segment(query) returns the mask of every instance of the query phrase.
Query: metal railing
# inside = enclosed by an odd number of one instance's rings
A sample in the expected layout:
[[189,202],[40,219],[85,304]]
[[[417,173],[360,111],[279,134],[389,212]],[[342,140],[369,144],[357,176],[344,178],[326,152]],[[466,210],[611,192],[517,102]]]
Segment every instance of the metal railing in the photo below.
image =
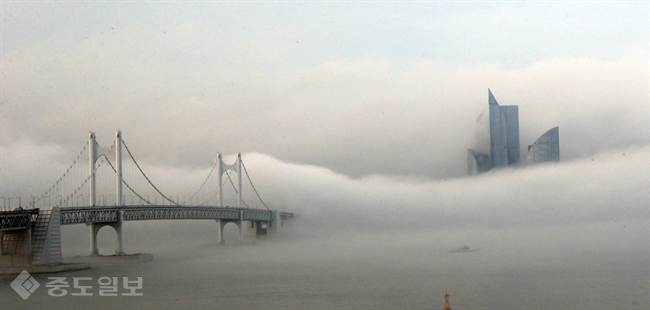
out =
[[[120,220],[120,216],[123,221],[156,220],[189,219],[211,219],[257,221],[272,221],[272,211],[259,209],[217,207],[191,206],[146,206],[127,206],[105,207],[85,207],[61,208],[61,224],[64,225],[97,223],[116,222]],[[294,215],[290,213],[283,212],[280,214],[283,221]]]

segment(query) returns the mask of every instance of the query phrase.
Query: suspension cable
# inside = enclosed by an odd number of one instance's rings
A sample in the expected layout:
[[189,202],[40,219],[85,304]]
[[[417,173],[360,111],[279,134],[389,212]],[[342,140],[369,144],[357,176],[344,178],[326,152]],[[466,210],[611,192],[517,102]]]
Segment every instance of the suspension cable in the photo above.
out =
[[200,206],[204,206],[210,201],[216,197],[218,193],[218,191],[215,191],[213,195],[211,197],[201,204],[197,205]]
[[[61,206],[66,202],[70,200],[79,190],[84,187],[96,172],[101,166],[104,160],[103,158],[98,165],[94,168],[92,172],[79,187],[73,191],[73,193],[67,196],[63,200],[59,201],[59,205]],[[99,158],[103,156],[110,165],[110,163],[105,153],[101,155],[96,158]]]
[[191,198],[189,198],[183,202],[184,205],[187,201],[191,201],[201,190],[205,185],[212,174],[217,165],[218,162],[215,161],[215,163],[212,167],[209,173],[203,182],[194,194],[189,197]]
[[230,183],[237,194],[239,193],[232,180],[229,174],[229,171],[226,171],[227,176],[229,181],[230,181]]
[[242,160],[241,162],[247,177],[254,191],[258,198],[267,209],[267,210],[271,210],[269,208],[264,202],[261,198],[259,194],[251,180],[248,172]]
[[[97,157],[97,159],[103,157],[99,164],[94,168],[92,172],[84,181],[81,185],[74,190],[72,194],[59,202],[59,205],[61,205],[73,197],[82,188],[86,185],[105,160],[114,172],[117,172],[115,167],[112,164],[106,154],[110,152],[115,146],[115,141],[105,152]],[[152,182],[144,172],[137,162],[123,139],[122,142],[130,157],[140,172],[151,186],[164,198],[171,203],[179,206],[182,205],[174,201],[162,193]],[[49,188],[46,192],[37,199],[32,202],[32,206],[42,199],[54,189],[66,176],[81,157],[88,147],[87,143],[70,166],[62,176],[57,180],[53,186]],[[246,174],[247,178],[253,189],[257,197],[267,210],[270,210],[261,198],[251,179],[243,161],[242,160],[242,165]],[[196,192],[188,199],[183,202],[184,203],[194,198],[203,188],[214,171],[218,163],[215,163],[208,174],[208,175]],[[122,178],[122,183],[125,184],[130,191],[143,201],[150,205],[153,204],[138,193]],[[239,194],[229,173],[229,171],[225,171],[229,181],[236,193]],[[242,203],[248,208],[250,208],[246,202],[242,198]],[[206,203],[213,199],[217,193],[216,193],[206,201]],[[95,142],[98,147],[99,145]]]
[[160,195],[171,203],[175,204],[175,205],[179,206],[181,205],[172,200],[163,194],[151,181],[148,177],[143,171],[133,156],[124,140],[125,139],[122,139],[122,143],[127,151],[127,152],[131,158],[138,169],[148,182]]
[[[230,183],[237,194],[239,194],[239,193],[232,180],[229,174],[229,171],[226,171],[227,176]],[[242,198],[241,202],[248,208],[250,208],[245,202],[242,196]]]
[[39,198],[31,202],[33,208],[35,207],[36,203],[45,197],[63,180],[77,162],[86,150],[88,146],[88,142],[87,144],[86,142],[82,150],[77,156],[73,162],[67,169],[61,177],[47,190]]
[[[68,201],[80,190],[84,187],[96,172],[101,166],[103,162],[103,158],[102,160],[96,167],[95,166],[91,174],[86,178],[82,184],[75,189],[71,194],[65,197],[65,198],[58,202],[60,206],[61,205],[62,205]],[[104,153],[97,157],[98,158],[102,157],[103,156],[107,161],[110,165],[110,162],[106,156],[106,154],[110,152],[116,144],[114,142],[109,149]],[[75,161],[75,162],[79,159],[79,155]],[[42,197],[38,199],[40,200]]]
[[202,204],[200,205],[202,206],[204,205],[213,199],[218,195],[220,190],[224,188],[223,187],[225,184],[226,180],[223,180],[221,184],[220,183],[219,187],[220,185],[219,190],[215,191],[213,195],[205,202]]
[[[152,205],[152,203],[139,194],[123,179],[122,178],[122,183],[127,186],[128,189],[139,198],[147,203],[147,204]],[[107,157],[107,161],[109,165],[116,174],[117,172],[117,171],[115,167],[109,162]],[[103,153],[102,156],[106,157],[105,153],[104,155]]]

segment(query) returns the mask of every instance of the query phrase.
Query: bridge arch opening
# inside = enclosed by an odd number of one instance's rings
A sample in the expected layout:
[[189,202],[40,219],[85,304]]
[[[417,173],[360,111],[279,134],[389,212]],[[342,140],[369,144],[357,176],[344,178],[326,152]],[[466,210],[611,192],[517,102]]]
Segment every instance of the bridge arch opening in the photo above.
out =
[[97,247],[99,255],[112,255],[116,254],[116,250],[118,247],[118,234],[117,230],[113,227],[109,225],[104,225],[98,229],[97,234]]
[[224,244],[235,244],[239,243],[239,233],[240,233],[238,225],[234,222],[229,222],[224,225],[223,230],[223,236]]

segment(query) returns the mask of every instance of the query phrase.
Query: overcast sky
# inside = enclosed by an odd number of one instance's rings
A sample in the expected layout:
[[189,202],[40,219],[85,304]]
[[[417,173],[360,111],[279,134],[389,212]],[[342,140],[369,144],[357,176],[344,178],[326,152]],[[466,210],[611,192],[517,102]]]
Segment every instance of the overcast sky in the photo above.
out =
[[60,160],[67,163],[85,142],[88,131],[95,131],[101,144],[110,144],[116,130],[122,130],[126,141],[141,147],[140,160],[159,165],[210,168],[216,153],[260,152],[288,162],[318,165],[352,177],[380,174],[446,178],[466,175],[466,148],[487,149],[487,123],[476,118],[487,111],[488,87],[502,105],[519,105],[522,159],[527,146],[552,127],[559,126],[563,161],[591,156],[604,149],[648,144],[648,7],[646,2],[602,3],[504,2],[322,3],[104,2],[46,2],[18,3],[2,1],[2,46],[1,145],[4,152],[21,144],[54,145],[71,151]]
[[[273,203],[293,206],[299,212],[324,219],[354,202],[360,213],[376,214],[400,208],[405,201],[412,212],[395,217],[390,223],[373,222],[398,226],[421,225],[435,221],[492,226],[631,218],[647,220],[649,152],[649,11],[647,2],[308,2],[220,3],[212,2],[1,2],[0,189],[2,196],[38,196],[62,174],[87,141],[89,130],[96,133],[99,144],[111,145],[116,130],[122,130],[124,139],[161,186],[190,193],[209,171],[217,154],[243,153],[261,190]],[[528,146],[551,127],[559,126],[561,164],[492,172],[476,178],[467,178],[467,148],[488,151],[488,87],[501,105],[519,105],[522,159]]]

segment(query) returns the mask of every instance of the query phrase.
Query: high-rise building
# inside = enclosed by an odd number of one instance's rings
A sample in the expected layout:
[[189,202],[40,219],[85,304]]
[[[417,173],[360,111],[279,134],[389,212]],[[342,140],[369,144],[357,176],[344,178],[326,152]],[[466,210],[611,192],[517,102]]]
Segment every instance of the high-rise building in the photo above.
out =
[[489,102],[490,130],[490,155],[492,168],[514,165],[520,163],[519,136],[518,106],[500,106],[488,88]]
[[535,141],[533,145],[528,146],[528,152],[526,160],[527,164],[531,164],[547,162],[557,162],[560,160],[559,147],[559,127],[554,127],[546,132],[542,135]]
[[467,150],[468,168],[468,175],[475,175],[490,170],[491,166],[491,163],[489,155],[470,149]]

